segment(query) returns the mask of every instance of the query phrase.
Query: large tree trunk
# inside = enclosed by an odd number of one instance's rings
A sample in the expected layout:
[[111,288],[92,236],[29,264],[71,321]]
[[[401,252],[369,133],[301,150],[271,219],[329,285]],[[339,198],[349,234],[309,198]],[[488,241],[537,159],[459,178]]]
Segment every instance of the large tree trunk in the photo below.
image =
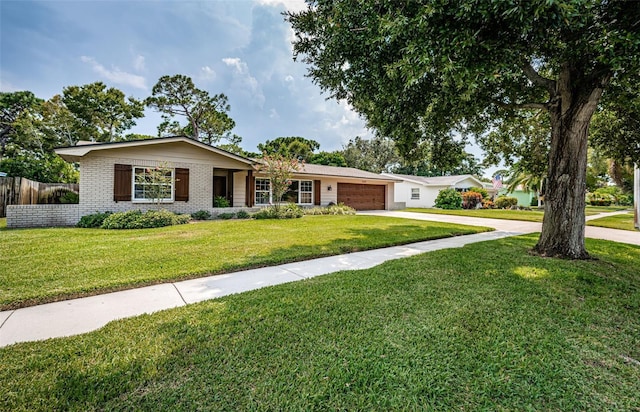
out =
[[585,259],[590,257],[585,248],[585,206],[587,151],[587,142],[589,123],[602,94],[602,83],[588,91],[573,89],[569,70],[565,70],[558,81],[555,102],[549,108],[552,129],[548,173],[548,183],[545,194],[544,211],[545,209],[542,231],[534,252],[546,256],[574,259]]

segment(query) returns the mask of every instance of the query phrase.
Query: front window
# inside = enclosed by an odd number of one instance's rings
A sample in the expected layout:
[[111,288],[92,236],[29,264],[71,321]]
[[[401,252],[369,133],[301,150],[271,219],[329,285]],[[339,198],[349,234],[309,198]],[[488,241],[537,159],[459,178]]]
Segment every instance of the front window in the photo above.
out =
[[134,167],[133,184],[133,201],[142,202],[169,202],[173,201],[173,197],[174,173],[173,169],[154,167]]
[[300,181],[300,195],[299,204],[313,204],[313,181]]
[[307,180],[293,180],[290,185],[287,191],[282,198],[283,202],[295,203],[300,204],[313,204],[313,181]]
[[[313,181],[309,180],[292,180],[287,191],[282,198],[282,202],[301,204],[313,204]],[[255,203],[258,205],[266,205],[271,203],[272,196],[269,178],[255,178]]]
[[418,188],[412,188],[411,191],[411,199],[414,200],[419,200],[420,198],[420,189]]
[[263,178],[255,178],[255,199],[256,197],[255,203],[258,205],[266,205],[270,203],[270,180]]

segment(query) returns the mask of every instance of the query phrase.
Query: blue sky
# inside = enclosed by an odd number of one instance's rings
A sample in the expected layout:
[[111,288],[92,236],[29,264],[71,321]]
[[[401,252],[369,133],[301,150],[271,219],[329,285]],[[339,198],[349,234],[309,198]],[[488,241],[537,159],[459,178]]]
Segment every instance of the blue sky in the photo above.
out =
[[[306,65],[293,61],[291,43],[293,33],[281,14],[286,8],[298,10],[304,5],[302,1],[154,1],[150,0],[130,1],[50,1],[0,0],[0,87],[2,91],[30,90],[45,100],[62,92],[63,87],[100,81],[123,91],[126,95],[143,99],[151,94],[151,89],[161,76],[179,74],[189,75],[196,85],[212,94],[225,93],[231,106],[230,116],[237,122],[233,132],[243,137],[242,147],[255,151],[258,143],[281,136],[301,136],[319,141],[323,150],[336,150],[356,136],[371,136],[362,120],[345,103],[327,99],[306,75]],[[160,116],[148,108],[145,118],[139,120],[134,132],[155,135]]]
[[[293,33],[281,14],[286,9],[296,11],[304,7],[304,0],[238,0],[234,1],[120,0],[33,1],[25,0],[0,0],[0,91],[29,90],[44,100],[61,93],[64,87],[101,81],[124,92],[128,96],[144,99],[151,94],[151,89],[161,76],[180,74],[190,76],[196,85],[212,94],[225,93],[231,106],[230,116],[237,122],[233,132],[244,138],[241,145],[246,150],[257,151],[257,144],[281,136],[301,136],[321,142],[321,150],[338,150],[355,136],[372,137],[362,119],[345,103],[327,99],[305,74],[307,69],[304,63],[293,61],[291,44]],[[161,116],[148,108],[131,132],[156,135]],[[475,147],[467,148],[479,158],[479,150]]]

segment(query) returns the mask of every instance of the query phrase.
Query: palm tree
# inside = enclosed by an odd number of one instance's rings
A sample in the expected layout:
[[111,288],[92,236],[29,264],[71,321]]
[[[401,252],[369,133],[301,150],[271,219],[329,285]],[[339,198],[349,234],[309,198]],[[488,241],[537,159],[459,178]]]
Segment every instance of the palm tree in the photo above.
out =
[[519,162],[518,162],[513,165],[508,174],[507,192],[511,193],[516,190],[520,186],[525,191],[535,193],[538,200],[538,206],[539,208],[543,206],[544,194],[547,179],[546,174],[540,175],[542,174],[533,173],[528,170]]

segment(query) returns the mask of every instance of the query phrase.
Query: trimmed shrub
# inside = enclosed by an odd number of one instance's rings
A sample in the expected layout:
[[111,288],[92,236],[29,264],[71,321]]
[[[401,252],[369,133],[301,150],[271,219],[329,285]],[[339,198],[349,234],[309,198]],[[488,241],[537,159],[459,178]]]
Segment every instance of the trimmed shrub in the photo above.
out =
[[496,208],[503,209],[512,208],[510,207],[517,206],[518,201],[516,197],[499,196],[499,197],[495,199],[494,203],[495,203]]
[[239,219],[249,219],[251,216],[247,211],[241,210],[236,213],[236,218]]
[[236,214],[231,212],[229,213],[221,213],[217,215],[218,220],[219,219],[226,220],[233,219],[236,215]]
[[435,207],[443,209],[461,209],[463,200],[461,194],[454,189],[442,189],[438,194],[435,201]]
[[328,205],[327,207],[316,207],[303,210],[305,215],[356,215],[356,210],[349,206],[348,206],[341,203],[337,205],[335,204]]
[[468,191],[463,193],[462,194],[463,201],[462,205],[464,209],[476,209],[478,204],[482,204],[483,197],[481,193],[476,192],[472,191]]
[[214,207],[221,208],[225,208],[230,207],[230,202],[225,198],[221,196],[216,196],[214,199]]
[[277,208],[274,206],[265,207],[252,216],[256,219],[282,219],[301,218],[304,214],[304,210],[299,206],[295,204],[291,203],[286,203],[281,205]]
[[489,199],[488,191],[484,188],[478,187],[471,187],[467,190],[470,192],[474,192],[479,193],[481,194],[483,199]]
[[206,210],[200,210],[191,214],[191,218],[195,220],[207,220],[211,219],[211,215],[212,216],[210,212]]
[[482,208],[485,209],[494,209],[495,207],[495,205],[493,201],[485,199],[483,199],[482,204]]
[[172,225],[185,224],[191,219],[190,215],[184,214],[182,216],[166,210],[158,210],[160,211],[151,210],[144,213],[139,210],[133,210],[131,211],[115,213],[108,216],[104,221],[101,227],[105,229],[137,229],[163,227]]
[[633,206],[633,196],[626,194],[622,194],[618,196],[618,205],[623,206]]
[[100,228],[107,217],[113,213],[108,211],[103,213],[97,212],[93,214],[86,215],[81,217],[80,221],[75,225],[80,228]]

